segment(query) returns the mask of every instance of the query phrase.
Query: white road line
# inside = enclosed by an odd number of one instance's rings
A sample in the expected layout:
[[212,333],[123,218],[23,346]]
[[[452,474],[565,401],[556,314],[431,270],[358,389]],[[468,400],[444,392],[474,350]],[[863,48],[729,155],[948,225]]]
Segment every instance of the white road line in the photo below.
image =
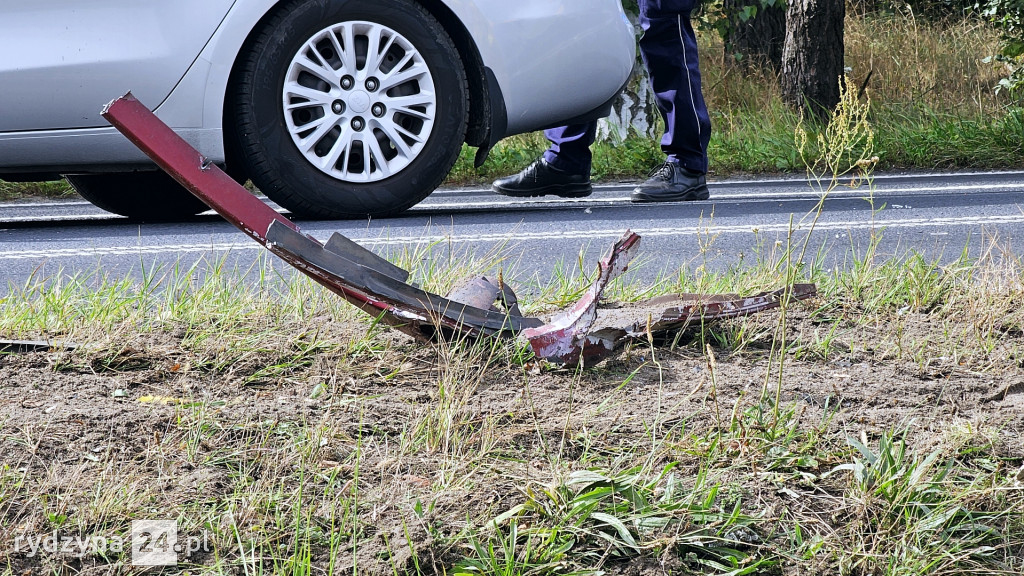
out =
[[[624,228],[608,229],[556,231],[552,232],[519,232],[495,234],[444,235],[432,234],[409,236],[366,238],[350,237],[362,245],[372,247],[404,246],[439,242],[466,243],[508,242],[516,244],[532,241],[549,241],[553,239],[573,239],[618,238],[625,232]],[[263,249],[257,243],[232,242],[228,243],[155,245],[39,250],[0,251],[0,260],[15,260],[105,256],[128,256],[152,254],[177,254],[218,252]],[[818,222],[815,231],[889,229],[946,228],[953,226],[979,226],[1024,223],[1024,214],[1008,216],[984,216],[957,218],[929,218],[869,221],[859,220],[852,221]],[[671,228],[651,228],[633,230],[642,236],[651,237],[734,234],[784,234],[792,231],[788,223],[768,224],[759,226],[743,225],[718,226],[711,222],[705,225]],[[794,227],[793,232],[807,231],[809,226]]]
[[[518,206],[563,205],[597,206],[602,205],[632,205],[629,196],[610,196],[573,199],[555,198],[516,200],[494,194],[494,200],[459,202],[439,202],[425,201],[413,207],[407,214],[414,215],[421,211],[496,208],[505,209]],[[880,189],[874,190],[874,199],[877,205],[884,205],[886,196],[899,194],[955,192],[966,192],[984,190],[1017,191],[1024,193],[1024,183],[1009,184],[915,187]],[[821,193],[812,189],[788,191],[777,191],[770,193],[719,193],[712,187],[712,198],[700,204],[713,204],[717,201],[730,200],[788,201],[795,200],[817,200]],[[103,212],[96,214],[4,217],[0,214],[0,223],[14,223],[67,221],[71,222],[96,220],[119,219],[123,217]],[[841,188],[827,194],[830,199],[868,199],[870,191],[862,188],[850,189]],[[285,214],[283,209],[276,210]]]
[[96,256],[117,256],[143,254],[183,253],[193,253],[243,250],[263,248],[257,244],[251,243],[221,243],[188,245],[182,244],[123,247],[104,247],[69,249],[29,250],[0,252],[0,260],[11,260],[45,258],[85,257]]
[[81,206],[91,206],[92,204],[86,201],[68,200],[69,201],[47,202],[24,202],[1,204],[0,205],[5,209],[9,208],[16,209],[47,207],[58,207]]
[[[1017,176],[1024,177],[1024,171],[1008,171],[1004,172],[974,172],[889,175],[878,175],[873,178],[877,187],[891,180],[1001,176],[1012,177]],[[744,180],[733,179],[709,182],[709,187],[713,190],[718,187],[745,185],[754,186],[765,184],[788,184],[810,188],[810,182],[799,177],[787,178]],[[1024,191],[1024,182],[1014,184],[999,184],[963,186],[953,185],[942,187],[911,187],[876,190],[885,193],[901,193],[919,191],[932,191],[1013,188],[1020,188]],[[75,200],[68,201],[0,203],[0,211],[10,209],[25,209],[59,207],[91,206],[90,202]],[[490,188],[455,188],[438,190],[439,196],[448,193],[467,193],[494,194]],[[595,190],[608,190],[633,187],[634,183],[595,184]],[[752,197],[765,198],[764,194],[752,193],[750,194],[716,195],[715,198],[748,198]],[[261,200],[269,201],[264,195],[257,195]],[[441,206],[460,206],[460,204],[452,203]],[[566,202],[566,200],[551,200],[551,202]],[[107,218],[116,216],[103,213]]]
[[[973,172],[940,173],[877,175],[873,176],[873,181],[878,184],[893,180],[940,178],[969,178],[998,176],[1013,177],[1024,177],[1024,171],[987,172],[986,171]],[[761,184],[809,184],[806,179],[798,177],[790,178],[752,179],[733,179],[710,181],[708,187],[725,186],[748,185],[755,186]],[[490,188],[458,188],[452,189],[439,190],[439,192],[488,193],[494,193]],[[635,183],[609,183],[595,184],[595,190],[611,188],[632,187]],[[849,181],[850,177],[845,177],[840,181]]]
[[[878,189],[874,190],[875,199],[884,199],[885,196],[899,194],[914,194],[942,192],[963,192],[985,190],[1004,190],[1024,192],[1024,182],[1020,183],[983,185],[960,185],[892,188]],[[712,196],[712,199],[731,198],[757,198],[767,200],[788,197],[810,197],[817,198],[821,196],[820,192],[811,189],[807,191],[779,192],[768,194],[758,193],[736,194],[719,194]],[[867,198],[872,195],[872,191],[866,188],[855,188],[847,190],[838,189],[830,192],[827,197],[840,197]]]
[[[871,178],[876,182],[881,182],[889,180],[921,179],[936,178],[978,177],[995,176],[1005,176],[1009,177],[1018,176],[1024,176],[1024,170],[1017,170],[1013,171],[1006,171],[994,172],[988,171],[941,173],[903,174],[876,174]],[[792,179],[784,178],[778,178],[776,179],[754,180],[729,180],[721,181],[721,183],[736,184],[752,183],[751,184],[760,182],[767,183],[781,183],[806,181],[799,178]],[[849,180],[849,176],[844,179]]]
[[14,217],[4,217],[0,216],[0,225],[15,223],[36,222],[41,223],[64,222],[72,222],[119,219],[123,217],[112,214],[106,213],[100,214],[90,214],[59,216],[36,216]]
[[[511,200],[505,197],[495,196],[495,200],[471,202],[433,202],[427,201],[419,204],[409,211],[410,215],[420,210],[522,206],[553,204],[599,205],[608,204],[631,204],[630,197],[592,197],[576,199],[553,198],[549,199]],[[891,195],[913,193],[962,192],[982,190],[1004,190],[1024,192],[1024,183],[1014,184],[919,187],[911,187],[874,190],[874,199],[877,205],[884,204],[885,197]],[[699,205],[710,204],[723,200],[749,200],[754,199],[767,202],[781,200],[804,199],[817,200],[822,194],[812,189],[797,191],[762,193],[718,193],[713,186],[709,186],[712,192],[711,200],[699,202]],[[866,189],[832,190],[827,196],[831,199],[867,199],[872,193]]]
[[[353,239],[362,244],[373,246],[392,246],[445,241],[454,243],[491,242],[513,242],[561,239],[615,238],[621,237],[626,228],[614,229],[576,230],[549,232],[516,232],[512,233],[444,236],[440,235],[379,238]],[[815,231],[889,229],[989,225],[1024,223],[1024,214],[1011,216],[988,216],[957,218],[909,219],[870,222],[861,220],[852,221],[818,222]],[[641,237],[652,237],[754,233],[765,234],[790,232],[789,223],[770,224],[758,226],[744,225],[720,226],[711,223],[707,225],[669,228],[634,229]],[[809,225],[796,228],[792,231],[799,232],[809,229]]]
[[[893,180],[923,179],[936,178],[969,178],[998,176],[1013,177],[1024,177],[1024,171],[986,172],[972,172],[942,173],[876,175],[871,179],[878,185]],[[746,185],[755,186],[761,184],[782,184],[809,185],[809,180],[799,177],[791,178],[751,179],[733,179],[710,181],[708,187]],[[437,192],[486,193],[494,193],[490,188],[458,188],[441,190]],[[595,184],[595,190],[612,188],[633,187],[635,183],[623,182],[625,183],[609,183]],[[840,181],[845,182],[849,181],[850,177],[845,177]]]

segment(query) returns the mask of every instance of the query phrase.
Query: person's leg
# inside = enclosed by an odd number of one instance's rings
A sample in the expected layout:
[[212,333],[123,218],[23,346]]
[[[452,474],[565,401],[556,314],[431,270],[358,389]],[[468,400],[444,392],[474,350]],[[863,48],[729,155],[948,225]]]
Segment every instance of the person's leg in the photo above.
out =
[[710,120],[702,94],[696,39],[689,16],[695,5],[695,0],[640,0],[640,22],[644,33],[640,41],[641,54],[647,69],[658,106],[665,122],[665,133],[660,143],[668,161],[631,195],[635,202],[673,201],[706,199],[708,195],[705,178],[708,165],[707,152],[711,129]]
[[559,170],[575,174],[589,175],[591,168],[592,153],[590,148],[596,137],[597,122],[565,126],[546,130],[545,135],[551,143],[550,147],[544,154],[544,159],[552,166]]
[[566,126],[547,130],[544,134],[552,144],[542,157],[517,174],[495,181],[492,186],[493,191],[503,195],[518,197],[532,197],[548,195],[555,195],[568,198],[576,198],[588,196],[593,192],[590,180],[591,156],[590,147],[596,138],[596,121],[591,123]]
[[711,123],[703,96],[696,37],[689,17],[696,4],[695,0],[640,0],[641,26],[644,32],[640,42],[640,51],[648,72],[659,109],[665,121],[666,130],[662,140],[662,148],[669,160],[691,171],[705,173],[708,167],[707,150],[711,132]]

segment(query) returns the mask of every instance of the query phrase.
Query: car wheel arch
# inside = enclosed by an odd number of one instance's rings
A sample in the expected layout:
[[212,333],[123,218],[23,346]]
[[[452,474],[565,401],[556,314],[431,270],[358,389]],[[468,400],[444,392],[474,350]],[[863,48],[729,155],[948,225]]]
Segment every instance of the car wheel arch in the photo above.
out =
[[[442,25],[452,39],[461,58],[469,84],[469,100],[467,133],[465,139],[466,143],[472,146],[479,146],[493,140],[490,135],[495,122],[494,114],[503,114],[503,102],[498,106],[495,101],[496,96],[493,92],[482,57],[471,34],[451,9],[440,0],[415,0],[432,14]],[[503,124],[505,119],[497,119]]]

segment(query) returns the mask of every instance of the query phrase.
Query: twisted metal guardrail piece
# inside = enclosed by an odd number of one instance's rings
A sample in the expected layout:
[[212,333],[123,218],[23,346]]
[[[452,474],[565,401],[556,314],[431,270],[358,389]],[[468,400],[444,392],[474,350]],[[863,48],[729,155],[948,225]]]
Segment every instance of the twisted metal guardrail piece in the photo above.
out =
[[336,232],[325,244],[301,232],[294,223],[259,200],[186,142],[129,93],[108,103],[101,114],[166,172],[238,229],[285,261],[347,301],[391,326],[418,339],[454,338],[459,336],[517,338],[527,341],[538,358],[563,366],[592,365],[609,356],[630,340],[678,330],[699,322],[748,314],[780,306],[785,298],[805,299],[815,295],[815,285],[798,284],[786,289],[744,297],[733,295],[682,295],[615,307],[602,306],[601,296],[610,282],[626,271],[639,246],[640,236],[628,231],[600,262],[596,280],[578,302],[546,321],[521,315],[515,295],[508,286],[485,277],[468,282],[442,297],[407,283],[409,273]]

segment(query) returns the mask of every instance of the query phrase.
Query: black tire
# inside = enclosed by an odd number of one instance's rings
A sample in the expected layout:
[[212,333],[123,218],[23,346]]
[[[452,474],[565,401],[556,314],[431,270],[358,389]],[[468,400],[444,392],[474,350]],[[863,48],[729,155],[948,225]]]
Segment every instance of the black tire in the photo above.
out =
[[161,171],[140,172],[78,175],[65,175],[66,179],[81,196],[103,210],[135,219],[150,221],[169,221],[189,217],[210,209],[205,204],[165,173]]
[[[238,148],[251,181],[267,196],[296,215],[305,217],[342,218],[380,217],[398,214],[419,202],[440,185],[457,159],[465,136],[468,101],[466,75],[455,45],[438,21],[416,2],[405,0],[308,0],[292,2],[277,11],[254,37],[237,65],[228,106],[235,112],[227,115]],[[432,129],[419,151],[405,167],[374,182],[356,182],[332,175],[312,164],[300,151],[288,129],[283,105],[285,81],[293,59],[307,42],[333,26],[363,21],[391,29],[410,43],[429,71],[436,97]],[[340,82],[347,69],[339,56],[331,67]],[[331,57],[324,52],[316,52],[322,63]],[[396,146],[381,149],[393,154]],[[379,163],[369,162],[371,172]],[[347,154],[338,164],[349,162]],[[392,113],[392,118],[400,119],[402,115]],[[344,126],[356,126],[355,119]],[[365,55],[361,66],[367,68]]]

